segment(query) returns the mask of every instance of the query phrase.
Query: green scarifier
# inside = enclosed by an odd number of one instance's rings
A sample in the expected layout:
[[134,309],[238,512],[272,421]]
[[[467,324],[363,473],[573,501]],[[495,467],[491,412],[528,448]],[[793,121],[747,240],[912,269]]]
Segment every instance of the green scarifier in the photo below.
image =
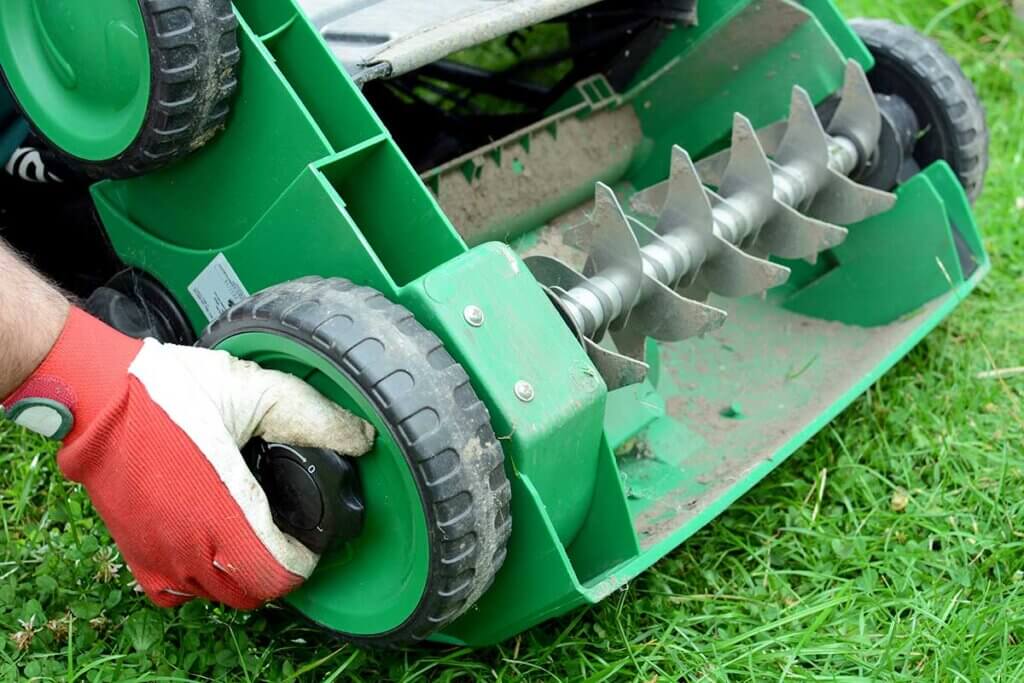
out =
[[[899,185],[894,207],[850,225],[846,240],[811,259],[774,260],[792,270],[788,281],[762,295],[709,301],[729,314],[723,327],[679,344],[643,338],[650,367],[644,381],[619,387],[596,367],[558,309],[527,263],[545,244],[566,239],[562,257],[581,270],[587,255],[572,248],[573,209],[592,210],[595,181],[609,186],[630,217],[653,229],[656,223],[639,192],[666,180],[675,144],[699,161],[729,147],[735,112],[744,112],[758,129],[787,118],[796,84],[818,105],[843,88],[853,61],[870,73],[874,60],[829,0],[795,3],[703,0],[698,27],[677,27],[656,49],[628,87],[617,92],[600,76],[570,91],[540,125],[420,176],[293,0],[236,0],[241,56],[238,93],[226,131],[186,160],[141,177],[97,183],[92,192],[103,223],[121,259],[163,283],[197,332],[211,323],[188,287],[215,259],[223,257],[249,293],[305,276],[341,277],[374,288],[411,311],[465,369],[486,407],[505,454],[513,524],[507,557],[491,588],[466,612],[429,637],[448,643],[487,645],[615,592],[712,520],[821,429],[943,320],[986,274],[990,267],[964,190],[948,163],[937,161]],[[238,355],[299,374],[336,400],[373,420],[382,435],[375,452],[359,463],[367,514],[361,536],[329,552],[310,581],[287,600],[301,612],[329,629],[366,638],[399,627],[418,601],[427,577],[426,527],[416,487],[389,429],[348,379],[310,350],[270,333],[235,335],[221,346]],[[577,124],[620,115],[638,123],[637,134],[611,139],[602,165],[513,212],[496,211],[460,234],[442,208],[452,184],[470,184],[499,167],[530,171],[532,154]],[[137,114],[126,91],[112,81],[108,91],[89,83],[96,98],[115,97],[127,120]],[[93,113],[84,105],[63,122],[71,136],[85,130]],[[758,26],[765,4],[789,8],[789,20]],[[484,312],[483,325],[466,324],[468,305]],[[117,139],[96,141],[98,154],[116,153]],[[524,380],[535,392],[527,401],[514,388]],[[659,239],[640,229],[641,245]]]

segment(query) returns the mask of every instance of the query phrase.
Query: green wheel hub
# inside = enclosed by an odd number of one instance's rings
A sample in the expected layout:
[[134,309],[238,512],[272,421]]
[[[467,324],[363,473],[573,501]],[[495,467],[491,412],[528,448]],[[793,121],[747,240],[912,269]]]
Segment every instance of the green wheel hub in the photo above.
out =
[[374,450],[358,460],[366,508],[365,527],[360,537],[325,553],[317,570],[304,586],[290,596],[287,600],[309,618],[335,631],[358,636],[371,636],[387,632],[402,625],[418,606],[426,588],[430,553],[427,525],[421,497],[409,469],[408,463],[388,424],[383,421],[364,394],[329,360],[296,341],[270,333],[254,332],[229,337],[217,346],[237,357],[257,362],[263,367],[288,372],[301,378],[343,407],[371,422],[378,432]]
[[144,17],[138,0],[6,0],[0,3],[0,64],[7,82],[26,115],[49,140],[69,154],[88,161],[102,161],[114,158],[126,150],[139,134],[146,117],[150,96],[150,53]]

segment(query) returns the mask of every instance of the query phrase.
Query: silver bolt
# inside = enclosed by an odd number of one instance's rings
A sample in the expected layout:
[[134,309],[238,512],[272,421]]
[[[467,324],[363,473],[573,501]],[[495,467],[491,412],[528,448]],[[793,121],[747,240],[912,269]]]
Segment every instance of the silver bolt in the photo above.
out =
[[514,392],[518,399],[524,402],[529,402],[533,400],[535,396],[535,390],[531,383],[524,380],[521,380],[515,383]]
[[485,317],[482,309],[475,305],[469,305],[464,310],[464,317],[467,323],[473,327],[480,327],[483,325]]

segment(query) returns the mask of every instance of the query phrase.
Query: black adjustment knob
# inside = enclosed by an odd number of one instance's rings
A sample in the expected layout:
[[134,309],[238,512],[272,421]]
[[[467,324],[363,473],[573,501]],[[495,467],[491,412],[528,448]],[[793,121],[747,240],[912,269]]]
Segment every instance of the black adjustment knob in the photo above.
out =
[[362,529],[365,510],[356,469],[351,459],[327,449],[303,448],[280,444],[270,444],[255,438],[243,450],[243,455],[250,469],[266,493],[275,524],[283,531],[296,538],[315,553],[322,554],[332,545],[358,536]]

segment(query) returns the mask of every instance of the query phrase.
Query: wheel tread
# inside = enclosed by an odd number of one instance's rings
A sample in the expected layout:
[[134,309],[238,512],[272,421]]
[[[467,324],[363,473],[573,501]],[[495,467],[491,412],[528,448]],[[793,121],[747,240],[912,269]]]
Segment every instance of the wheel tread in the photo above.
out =
[[71,157],[71,161],[95,178],[124,178],[142,175],[163,167],[189,154],[208,142],[225,127],[230,108],[229,102],[238,88],[237,69],[241,56],[237,35],[238,21],[229,0],[140,0],[150,45],[150,58],[154,73],[150,104],[138,136],[120,155],[99,163]]
[[949,160],[973,202],[981,194],[989,162],[989,139],[984,108],[971,81],[967,77],[958,62],[935,41],[910,27],[887,20],[858,18],[851,21],[851,25],[876,57],[896,60],[923,83],[931,83],[935,94],[948,116],[953,135],[958,143],[954,158]]

